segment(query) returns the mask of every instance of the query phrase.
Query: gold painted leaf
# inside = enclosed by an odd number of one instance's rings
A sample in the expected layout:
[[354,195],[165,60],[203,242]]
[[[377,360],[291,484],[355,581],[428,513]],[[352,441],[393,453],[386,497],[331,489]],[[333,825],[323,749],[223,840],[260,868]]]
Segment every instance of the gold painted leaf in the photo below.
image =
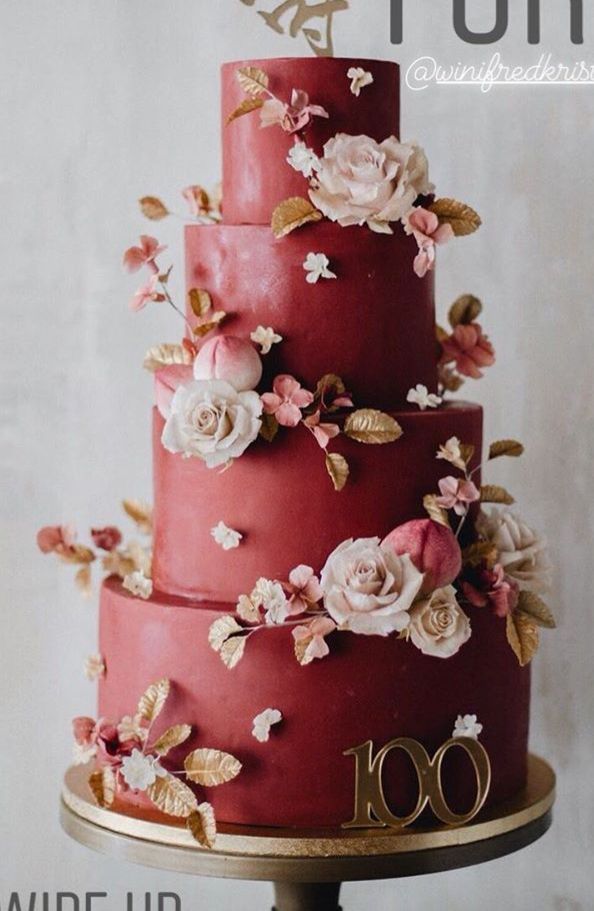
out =
[[145,196],[138,201],[143,215],[150,220],[157,221],[164,219],[170,214],[168,209],[159,198],[151,196]]
[[93,563],[96,558],[95,553],[89,548],[82,545],[75,544],[60,554],[60,558],[67,563],[84,566]]
[[231,754],[213,749],[204,748],[195,750],[187,756],[184,765],[185,772],[190,781],[205,787],[215,787],[230,781],[239,775],[243,765]]
[[435,330],[436,338],[439,344],[441,344],[449,338],[449,333],[440,325],[436,323]]
[[259,623],[261,619],[261,615],[259,607],[253,602],[251,598],[245,595],[240,595],[237,605],[237,614],[245,623],[252,624]]
[[261,108],[264,103],[263,99],[257,97],[245,98],[240,105],[232,112],[231,112],[227,118],[226,123],[228,125],[243,116]]
[[454,369],[446,365],[442,364],[438,366],[438,378],[445,391],[456,392],[463,386],[465,381],[460,375],[456,373]]
[[208,640],[211,647],[218,653],[226,641],[233,635],[242,632],[242,628],[237,622],[232,615],[226,615],[214,621],[209,630]]
[[344,433],[352,439],[365,444],[384,444],[393,442],[402,436],[402,429],[395,419],[386,413],[373,409],[361,409],[349,415],[344,426]]
[[[342,396],[346,393],[346,388],[342,378],[334,374],[325,374],[318,382],[315,390],[314,397],[315,402],[322,401],[329,391],[334,398]],[[330,410],[336,410],[331,408]]]
[[473,459],[475,452],[475,448],[473,444],[460,443],[460,453],[465,465],[468,467]]
[[144,359],[143,366],[147,371],[155,372],[164,367],[174,365],[191,365],[192,360],[189,352],[180,344],[166,343],[152,347],[148,350]]
[[152,534],[152,517],[153,511],[151,505],[139,500],[126,499],[122,501],[122,506],[127,515],[134,521],[141,533],[148,534]]
[[456,200],[449,198],[436,199],[433,204],[429,207],[430,211],[434,212],[438,217],[440,224],[450,224],[456,236],[466,236],[475,233],[480,227],[482,222],[478,214],[469,206]]
[[198,337],[201,338],[205,336],[215,329],[226,319],[228,314],[224,311],[216,311],[211,316],[208,322],[196,325],[193,329],[194,334]]
[[460,324],[465,325],[476,321],[483,309],[481,301],[476,297],[470,294],[466,294],[459,297],[454,303],[450,309],[449,314],[449,321],[453,329]]
[[307,649],[312,640],[311,638],[306,638],[306,639],[295,641],[294,646],[295,656],[298,662],[302,666],[306,666],[309,664],[313,663],[313,656],[306,656]]
[[504,488],[497,485],[486,485],[481,488],[481,502],[507,505],[511,505],[515,503],[515,500],[511,494]]
[[463,550],[463,562],[465,566],[475,567],[485,563],[489,569],[493,568],[497,562],[499,555],[498,549],[492,542],[486,541],[477,541]]
[[150,786],[147,792],[148,797],[159,810],[167,815],[182,818],[188,818],[197,808],[197,798],[189,787],[170,773],[165,776],[157,778],[154,784]]
[[234,669],[238,664],[244,655],[247,639],[245,636],[236,636],[225,641],[220,650],[221,659],[228,669]]
[[266,92],[269,86],[269,77],[265,71],[256,67],[245,67],[239,69],[237,75],[238,80],[245,93],[253,97],[258,97]]
[[197,808],[187,819],[187,827],[196,841],[202,846],[210,849],[214,847],[217,833],[216,826],[216,821],[213,807],[209,804],[203,801]]
[[151,724],[160,714],[170,693],[170,682],[166,677],[148,687],[148,688],[139,701],[137,712],[138,717]]
[[152,748],[151,752],[163,757],[167,755],[171,750],[185,742],[191,736],[192,730],[192,726],[183,724],[181,725],[176,725],[170,728],[162,734]]
[[75,578],[75,584],[85,598],[90,596],[92,593],[92,583],[91,568],[89,564],[86,564],[77,571]]
[[524,453],[524,447],[520,442],[513,440],[500,440],[490,445],[489,458],[491,460],[504,456],[517,458],[522,456]]
[[115,798],[117,785],[115,773],[111,767],[105,765],[105,767],[92,773],[89,779],[89,786],[98,805],[103,808],[107,808],[113,805]]
[[333,483],[335,490],[339,492],[343,490],[348,480],[350,472],[348,463],[344,457],[337,453],[326,453],[325,461],[327,470]]
[[309,200],[301,197],[292,197],[282,202],[273,212],[271,225],[275,238],[285,237],[295,230],[309,223],[322,221],[323,215],[312,204]]
[[517,609],[528,617],[539,626],[550,629],[556,629],[557,625],[553,613],[543,600],[537,594],[527,591],[521,591],[519,595],[519,600]]
[[448,528],[451,528],[447,511],[440,506],[437,502],[438,497],[434,493],[424,496],[423,505],[427,513],[432,520]]
[[507,615],[507,638],[510,645],[517,657],[520,665],[523,667],[530,663],[538,649],[539,643],[539,631],[535,622],[525,614],[521,612],[514,612]]
[[270,414],[263,414],[261,417],[261,422],[260,435],[266,442],[273,442],[279,430],[279,423],[275,416]]
[[212,308],[212,300],[210,295],[206,290],[194,288],[188,292],[188,297],[191,309],[196,317],[203,318]]

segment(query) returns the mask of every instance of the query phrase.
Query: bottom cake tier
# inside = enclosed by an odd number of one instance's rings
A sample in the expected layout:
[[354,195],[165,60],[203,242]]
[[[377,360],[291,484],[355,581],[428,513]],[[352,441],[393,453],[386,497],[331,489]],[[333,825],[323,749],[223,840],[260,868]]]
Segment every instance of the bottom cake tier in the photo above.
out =
[[[237,667],[229,671],[208,643],[208,631],[214,620],[234,610],[234,605],[193,603],[156,594],[146,602],[127,593],[116,579],[109,579],[102,588],[100,623],[100,649],[107,669],[99,687],[99,715],[112,721],[133,714],[139,697],[156,679],[169,678],[173,687],[155,733],[182,722],[193,725],[192,738],[167,759],[177,769],[190,749],[210,747],[230,753],[242,763],[241,773],[232,781],[199,794],[213,805],[218,821],[246,825],[313,828],[342,826],[354,817],[355,762],[343,753],[371,739],[377,750],[398,737],[410,737],[422,743],[431,756],[451,735],[458,714],[476,714],[483,727],[480,739],[491,759],[492,783],[488,801],[491,805],[512,797],[526,784],[531,671],[520,667],[506,640],[505,625],[487,609],[468,609],[474,634],[457,655],[447,660],[426,656],[397,637],[357,636],[350,633],[332,634],[330,656],[303,667],[294,661],[291,636],[281,627],[256,632],[251,638],[247,654]],[[383,778],[386,801],[394,813],[404,815],[416,805],[419,784],[409,759],[396,751],[386,759]],[[474,776],[467,757],[457,755],[446,760],[444,781],[449,804],[462,813],[474,801]],[[282,721],[272,729],[268,742],[260,743],[252,734],[254,718],[268,708],[280,710]]]

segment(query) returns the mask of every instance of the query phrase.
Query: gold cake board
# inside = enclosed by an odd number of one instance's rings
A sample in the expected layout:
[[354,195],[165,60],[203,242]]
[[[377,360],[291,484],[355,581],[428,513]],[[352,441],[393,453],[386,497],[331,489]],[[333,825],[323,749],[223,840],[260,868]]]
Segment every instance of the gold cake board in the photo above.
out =
[[428,829],[304,830],[261,828],[220,824],[215,850],[200,848],[181,822],[172,821],[156,812],[121,806],[108,810],[97,807],[88,787],[88,768],[71,768],[66,774],[62,794],[61,823],[68,835],[93,850],[139,864],[180,873],[248,880],[270,880],[277,883],[277,911],[332,911],[337,908],[339,882],[404,877],[448,870],[481,863],[516,851],[539,839],[549,828],[555,796],[555,773],[544,760],[530,755],[527,787],[517,798],[481,814],[462,828],[441,827]]

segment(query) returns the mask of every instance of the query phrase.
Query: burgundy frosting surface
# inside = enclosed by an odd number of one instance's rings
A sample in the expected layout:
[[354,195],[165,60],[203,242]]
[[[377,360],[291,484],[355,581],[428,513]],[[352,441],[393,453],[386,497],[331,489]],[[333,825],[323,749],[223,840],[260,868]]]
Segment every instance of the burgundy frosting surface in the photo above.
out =
[[[323,453],[306,428],[282,429],[272,445],[258,440],[225,472],[207,469],[202,461],[167,452],[160,443],[164,419],[154,411],[154,504],[155,546],[153,577],[156,590],[187,597],[235,602],[240,593],[249,594],[260,576],[286,580],[292,568],[303,563],[319,571],[336,546],[350,537],[386,536],[396,525],[424,515],[423,496],[437,491],[438,480],[448,473],[449,465],[436,459],[437,448],[454,435],[475,446],[478,464],[482,437],[482,410],[478,405],[455,404],[433,412],[412,411],[394,414],[405,433],[397,442],[380,446],[366,445],[341,437],[330,447],[344,454],[351,467],[351,478],[342,492],[335,492],[325,467]],[[224,553],[209,533],[221,520],[246,536],[238,548]]]
[[[370,739],[378,749],[399,735],[419,739],[431,753],[451,736],[457,713],[476,713],[485,727],[480,739],[490,755],[494,777],[489,803],[505,800],[524,786],[526,774],[530,671],[520,668],[505,638],[505,623],[487,610],[469,609],[474,635],[455,657],[445,660],[424,656],[413,646],[397,639],[339,633],[332,636],[330,657],[303,668],[294,659],[290,632],[279,628],[256,633],[249,642],[244,660],[229,672],[206,641],[210,624],[233,605],[191,606],[172,599],[154,597],[148,603],[132,597],[111,579],[102,590],[100,647],[109,672],[100,682],[99,715],[113,720],[132,713],[140,695],[150,683],[167,675],[172,681],[172,694],[154,732],[157,737],[167,726],[178,723],[194,724],[194,737],[172,756],[173,769],[179,769],[188,750],[206,746],[230,752],[244,764],[235,781],[205,791],[203,797],[213,804],[218,820],[251,825],[318,827],[339,825],[352,819],[354,798],[354,760],[342,753]],[[409,812],[416,801],[416,781],[403,756],[387,760],[384,779],[387,800],[394,811]],[[453,807],[467,808],[473,776],[468,766],[453,756],[446,790]],[[253,718],[268,707],[281,710],[284,721],[273,729],[269,743],[260,744],[251,736]]]
[[[227,63],[222,68],[223,180],[223,214],[225,222],[231,224],[270,224],[271,214],[280,202],[292,196],[307,196],[307,180],[287,164],[286,159],[295,138],[276,127],[261,129],[259,112],[251,113],[226,126],[227,117],[247,97],[237,79],[238,69],[248,66],[263,68],[270,76],[270,90],[284,101],[289,101],[294,88],[307,91],[312,103],[326,108],[330,119],[314,118],[303,139],[320,155],[326,141],[339,132],[368,135],[380,142],[392,135],[399,136],[399,66],[390,62],[343,58],[278,58]],[[363,90],[357,99],[351,92],[347,72],[352,67],[361,67],[373,73],[374,83]]]
[[[195,226],[186,227],[186,271],[188,288],[204,288],[212,295],[215,309],[225,309],[231,316],[223,325],[223,332],[246,337],[260,324],[271,327],[284,338],[264,359],[267,380],[282,372],[292,373],[310,388],[326,373],[340,374],[355,397],[357,407],[397,408],[403,406],[410,388],[421,382],[434,392],[437,382],[433,272],[421,280],[412,271],[418,243],[399,229],[394,235],[378,235],[365,228],[343,228],[329,221],[305,227],[286,238],[276,241],[269,227]],[[320,279],[316,285],[307,284],[303,264],[309,252],[325,252],[338,279]]]

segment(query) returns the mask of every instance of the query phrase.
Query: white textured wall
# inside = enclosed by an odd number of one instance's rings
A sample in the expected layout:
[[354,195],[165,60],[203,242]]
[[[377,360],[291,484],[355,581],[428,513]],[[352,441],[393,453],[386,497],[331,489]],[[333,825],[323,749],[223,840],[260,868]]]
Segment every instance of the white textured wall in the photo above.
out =
[[[239,57],[308,53],[300,42],[277,37],[237,0],[45,0],[3,0],[1,18],[2,163],[0,168],[2,424],[0,454],[3,583],[1,805],[0,907],[8,890],[109,889],[116,909],[124,890],[179,890],[189,907],[256,910],[271,904],[266,885],[201,881],[135,868],[88,852],[62,836],[56,819],[60,775],[69,758],[69,717],[94,710],[94,688],[81,677],[81,660],[95,649],[96,609],[73,592],[69,572],[38,556],[33,543],[36,527],[45,522],[74,520],[82,528],[116,519],[121,496],[150,496],[149,429],[150,382],[139,367],[146,346],[178,335],[176,319],[158,308],[134,317],[125,306],[134,284],[120,269],[121,252],[143,228],[134,200],[150,191],[172,200],[188,182],[215,183],[219,169],[217,71],[220,61]],[[500,351],[497,369],[469,391],[487,406],[487,434],[521,437],[529,447],[527,459],[493,468],[492,479],[512,486],[528,519],[548,531],[559,570],[554,600],[560,619],[559,632],[547,635],[535,668],[533,747],[553,761],[561,777],[555,827],[543,842],[516,856],[479,868],[397,883],[346,886],[346,909],[410,907],[419,910],[588,911],[594,907],[592,781],[593,732],[592,570],[594,413],[592,404],[594,319],[592,247],[594,88],[502,88],[485,97],[476,89],[440,88],[403,96],[404,135],[423,140],[440,190],[473,202],[486,220],[480,235],[449,247],[440,257],[439,294],[443,307],[462,291],[478,293],[488,305],[484,321]],[[430,52],[444,62],[479,60],[489,53],[455,39],[444,0],[415,0],[402,49],[389,46],[387,3],[352,0],[351,11],[336,18],[337,52],[410,60]],[[593,54],[594,24],[588,21],[585,49],[570,46],[564,4],[544,12],[543,47],[567,59]],[[530,63],[540,52],[526,45],[521,0],[515,0],[510,35],[498,46],[511,62]],[[159,229],[181,262],[177,223]],[[476,0],[477,23],[493,16],[491,0]]]

